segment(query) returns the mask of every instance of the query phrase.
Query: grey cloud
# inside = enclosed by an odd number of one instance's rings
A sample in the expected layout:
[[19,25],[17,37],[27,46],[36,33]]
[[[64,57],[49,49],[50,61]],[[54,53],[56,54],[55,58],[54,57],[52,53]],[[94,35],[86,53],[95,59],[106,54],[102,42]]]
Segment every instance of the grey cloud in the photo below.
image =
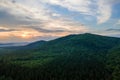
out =
[[8,30],[4,29],[0,29],[0,32],[6,32],[15,31],[15,29],[6,29]]
[[112,29],[108,29],[105,31],[120,31],[120,29],[114,29],[110,28]]
[[14,16],[14,15],[7,13],[9,12],[4,11],[0,11],[0,25],[7,25],[11,27],[15,27],[13,26],[14,24],[16,28],[16,25],[19,25],[24,24],[22,25],[26,24],[25,25],[29,24],[38,23],[37,21],[31,20],[31,18],[27,16],[23,17],[26,19],[23,20],[19,19],[19,18]]
[[54,33],[58,32],[56,33],[62,32],[66,32],[66,30],[58,29],[58,30],[46,29],[43,28],[39,26],[31,26],[31,28],[37,31],[45,33]]
[[120,0],[108,0],[110,3],[115,4],[120,3]]
[[12,3],[16,3],[16,1],[14,0],[12,0]]

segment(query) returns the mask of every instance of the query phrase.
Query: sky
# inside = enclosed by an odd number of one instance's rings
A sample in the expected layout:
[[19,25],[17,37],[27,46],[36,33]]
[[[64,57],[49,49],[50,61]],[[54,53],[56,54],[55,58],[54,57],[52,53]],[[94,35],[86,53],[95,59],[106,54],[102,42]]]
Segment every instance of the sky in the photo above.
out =
[[75,34],[90,33],[104,35],[109,36],[120,37],[120,0],[0,0],[0,43],[20,42],[30,42],[40,40],[49,40],[64,36],[71,34]]

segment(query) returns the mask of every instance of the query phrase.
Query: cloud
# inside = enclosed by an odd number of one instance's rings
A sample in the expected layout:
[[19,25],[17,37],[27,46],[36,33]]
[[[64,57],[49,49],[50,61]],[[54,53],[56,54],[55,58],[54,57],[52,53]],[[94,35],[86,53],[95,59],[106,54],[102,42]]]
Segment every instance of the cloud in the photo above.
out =
[[46,39],[48,40],[59,37],[71,34],[79,33],[83,33],[88,31],[88,28],[84,25],[80,23],[75,22],[71,20],[66,20],[60,19],[62,20],[57,20],[45,21],[41,23],[37,24],[32,24],[34,25],[29,24],[25,25],[16,25],[18,26],[11,28],[13,27],[8,26],[4,27],[6,26],[0,28],[1,29],[3,30],[4,28],[4,31],[1,31],[0,34],[0,40],[2,40],[2,41],[7,39],[9,41],[11,38],[11,41],[24,41],[22,40],[27,41],[32,41],[38,39],[36,40],[42,39]]
[[0,29],[0,32],[6,32],[15,31],[13,29],[5,30],[7,29]]
[[44,21],[39,24],[35,24],[31,25],[32,24],[28,25],[30,24],[26,25],[21,25],[21,27],[25,28],[29,28],[35,30],[39,32],[41,32],[45,34],[54,34],[59,33],[59,34],[67,32],[65,33],[68,33],[63,35],[72,34],[79,33],[83,33],[88,31],[88,28],[86,26],[79,22],[76,22],[72,20],[61,18],[62,19],[54,20]]
[[116,4],[120,3],[120,0],[107,0],[105,1],[109,1],[110,4]]
[[44,29],[45,28],[36,27],[32,29],[34,29],[34,30],[45,33],[56,33],[67,32],[64,30],[59,30],[61,29],[56,30]]
[[73,20],[68,20],[64,19],[66,20],[63,19],[61,20],[55,20],[47,21],[37,25],[26,25],[27,28],[27,26],[30,27],[35,30],[40,32],[47,33],[58,33],[67,32],[72,34],[73,33],[82,33],[88,31],[88,28],[84,25],[80,23],[72,21]]
[[114,29],[110,28],[112,29],[108,29],[105,31],[114,31],[117,32],[115,31],[119,32],[120,30],[120,29]]
[[97,19],[99,24],[102,23],[106,22],[108,19],[109,21],[109,19],[111,16],[111,3],[110,5],[107,1],[103,0],[99,0],[98,3],[98,8],[97,15],[98,13]]
[[120,25],[120,20],[118,20],[115,25]]
[[115,1],[113,0],[74,0],[76,1],[72,0],[28,0],[30,1],[26,0],[8,0],[10,1],[6,0],[2,0],[0,4],[1,8],[3,8],[11,14],[16,15],[16,17],[21,17],[18,19],[32,20],[30,19],[34,20],[32,19],[39,20],[49,20],[53,18],[54,17],[61,17],[61,15],[57,13],[55,13],[51,8],[50,9],[48,5],[55,5],[68,9],[70,11],[74,12],[78,12],[83,15],[86,16],[84,15],[89,15],[96,18],[97,19],[97,23],[101,24],[102,23],[106,22],[111,16],[111,10],[112,12],[111,8],[112,10],[111,6],[120,0]]
[[17,29],[12,29],[5,27],[0,27],[0,32],[8,32],[15,31]]
[[[16,1],[14,4],[12,0],[7,1],[9,0],[2,0],[0,4],[1,8],[2,8],[7,11],[8,11],[8,13],[12,14],[17,17],[23,17],[20,19],[26,19],[26,17],[28,17],[32,19],[37,19],[41,20],[39,19],[45,20],[49,19],[49,14],[48,16],[49,10],[50,9],[45,9],[44,5],[43,7],[42,4],[39,3],[40,6],[38,6],[37,2],[32,0],[26,1],[28,0],[25,1],[21,0],[21,2],[17,2],[17,0]],[[33,4],[37,5],[33,7],[32,4]]]
[[[106,22],[110,18],[112,13],[111,12],[111,8],[112,10],[111,6],[113,5],[112,1],[113,3],[113,0],[46,0],[42,1],[52,5],[56,5],[66,8],[71,11],[78,12],[81,14],[86,15],[90,15],[97,18],[97,22],[100,24]],[[115,1],[114,2],[115,4]]]
[[82,14],[86,14],[90,15],[91,13],[91,12],[89,8],[90,5],[92,4],[91,1],[87,0],[83,1],[85,0],[74,0],[76,1],[72,0],[46,0],[42,2],[44,2],[49,3],[47,4],[58,5],[62,7],[66,8],[71,11],[76,11],[84,13]]

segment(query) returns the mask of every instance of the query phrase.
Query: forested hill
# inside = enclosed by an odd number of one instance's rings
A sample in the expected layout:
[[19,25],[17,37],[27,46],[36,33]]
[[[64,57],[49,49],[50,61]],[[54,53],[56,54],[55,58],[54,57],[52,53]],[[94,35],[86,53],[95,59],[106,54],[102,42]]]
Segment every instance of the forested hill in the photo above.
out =
[[120,38],[110,37],[87,33],[83,34],[70,35],[53,40],[49,41],[39,41],[34,43],[28,44],[30,45],[14,48],[1,48],[0,53],[1,53],[0,58],[0,80],[120,80]]
[[70,35],[63,37],[53,40],[50,41],[45,44],[37,49],[40,51],[45,51],[49,52],[50,51],[56,53],[61,53],[63,50],[63,54],[64,52],[67,53],[64,51],[68,51],[68,53],[72,52],[75,53],[75,51],[78,51],[87,49],[92,51],[99,50],[103,51],[106,50],[110,49],[120,44],[120,38],[109,37],[97,35],[88,33],[86,33],[84,34]]

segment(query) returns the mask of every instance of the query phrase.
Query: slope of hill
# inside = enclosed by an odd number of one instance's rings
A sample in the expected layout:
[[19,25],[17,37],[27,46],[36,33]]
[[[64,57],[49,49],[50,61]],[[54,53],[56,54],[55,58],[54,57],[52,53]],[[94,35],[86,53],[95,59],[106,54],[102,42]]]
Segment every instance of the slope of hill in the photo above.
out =
[[120,47],[120,38],[109,37],[103,36],[87,33],[83,34],[73,35],[70,35],[53,40],[49,41],[42,41],[33,43],[26,46],[24,46],[18,49],[15,48],[16,50],[6,54],[1,55],[0,60],[0,79],[5,80],[120,80],[120,76],[119,74],[120,68],[119,64],[120,60],[119,51]]
[[42,41],[37,41],[29,44],[24,47],[31,48],[37,48],[41,46],[47,42],[48,41],[40,40]]
[[44,45],[39,48],[39,50],[46,51],[48,52],[48,50],[53,51],[55,52],[55,49],[57,54],[58,53],[63,51],[61,50],[65,51],[72,52],[71,50],[73,49],[74,54],[75,53],[75,49],[79,51],[80,50],[83,48],[88,49],[95,51],[96,49],[96,51],[99,50],[103,50],[101,51],[107,50],[113,47],[118,45],[119,43],[120,45],[120,40],[119,38],[107,37],[93,34],[87,33],[83,34],[75,35],[71,35],[60,38],[50,41]]
[[0,49],[0,54],[13,54],[16,53],[14,54],[22,53],[26,52],[27,53],[31,52],[31,50],[34,50],[41,46],[45,43],[47,42],[42,40],[41,41],[37,41],[32,43],[22,45],[16,46],[12,45],[6,46],[1,46]]

